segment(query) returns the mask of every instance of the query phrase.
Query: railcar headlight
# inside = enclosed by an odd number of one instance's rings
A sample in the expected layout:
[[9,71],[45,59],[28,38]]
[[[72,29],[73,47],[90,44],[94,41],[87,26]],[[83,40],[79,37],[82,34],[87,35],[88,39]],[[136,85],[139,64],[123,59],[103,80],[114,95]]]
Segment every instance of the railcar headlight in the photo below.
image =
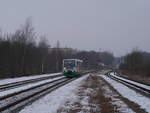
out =
[[66,72],[66,67],[65,68],[64,66],[63,71]]

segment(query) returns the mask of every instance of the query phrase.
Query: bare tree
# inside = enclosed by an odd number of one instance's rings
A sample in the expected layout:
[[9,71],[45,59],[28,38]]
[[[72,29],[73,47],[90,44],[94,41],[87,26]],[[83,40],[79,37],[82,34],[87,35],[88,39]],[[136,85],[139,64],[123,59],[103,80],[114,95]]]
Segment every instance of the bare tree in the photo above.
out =
[[41,38],[39,39],[41,39],[38,46],[39,46],[39,50],[41,57],[41,72],[44,73],[44,70],[46,66],[46,58],[48,57],[48,53],[50,46],[48,43],[48,42],[45,36],[41,36]]

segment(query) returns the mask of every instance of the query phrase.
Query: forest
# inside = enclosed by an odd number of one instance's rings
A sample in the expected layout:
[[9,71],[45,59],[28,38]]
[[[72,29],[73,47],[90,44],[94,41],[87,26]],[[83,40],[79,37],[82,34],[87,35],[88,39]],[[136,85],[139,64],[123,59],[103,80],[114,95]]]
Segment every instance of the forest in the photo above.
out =
[[120,66],[120,69],[125,72],[129,72],[134,75],[137,74],[143,76],[149,76],[150,78],[150,53],[142,51],[136,48],[137,49],[135,49],[131,52],[126,55],[122,58],[123,60],[123,61]]
[[[61,45],[59,41],[55,41],[57,42],[55,46],[53,48],[48,42],[48,38],[50,41],[50,37],[42,36],[37,36],[33,26],[32,23],[31,19],[27,19],[25,23],[18,29],[13,33],[4,33],[0,32],[0,78],[15,77],[17,77],[27,75],[31,75],[47,73],[60,72],[62,71],[62,63],[63,59],[68,58],[74,58],[81,59],[84,61],[83,66],[87,69],[95,69],[100,68],[100,64],[102,63],[108,66],[112,65],[114,58],[113,54],[111,52],[105,51],[99,51],[101,52],[93,51],[89,51],[79,50],[71,48],[65,47],[61,47]],[[37,41],[37,38],[41,40]]]

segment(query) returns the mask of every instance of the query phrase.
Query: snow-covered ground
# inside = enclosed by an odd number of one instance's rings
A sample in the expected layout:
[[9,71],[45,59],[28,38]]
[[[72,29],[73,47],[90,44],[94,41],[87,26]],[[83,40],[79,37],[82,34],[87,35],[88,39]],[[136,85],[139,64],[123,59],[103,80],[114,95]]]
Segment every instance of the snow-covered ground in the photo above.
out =
[[103,78],[110,84],[124,97],[135,103],[137,103],[140,107],[144,109],[149,113],[150,113],[150,98],[144,96],[138,93],[137,93],[133,90],[122,84],[111,79],[105,75],[98,75]]
[[[93,108],[101,110],[100,103],[97,105],[92,103],[88,103],[91,98],[89,95],[94,93],[95,90],[88,88],[83,89],[82,92],[85,94],[79,93],[83,87],[85,82],[87,85],[88,83],[88,75],[86,75],[63,86],[54,91],[39,99],[34,102],[30,105],[27,106],[18,113],[58,113],[62,110],[63,113],[69,113],[63,110],[77,109],[76,110],[80,109],[80,112],[78,113],[87,113],[85,109],[92,109],[88,106],[94,106]],[[150,99],[141,95],[137,93],[133,90],[111,79],[104,75],[97,75],[100,79],[101,77],[104,79],[110,84],[124,97],[133,102],[138,104],[142,109],[145,109],[145,111],[150,112]],[[101,86],[103,90],[102,92],[107,98],[111,98],[112,101],[110,101],[114,106],[115,104],[120,112],[121,110],[121,113],[134,113],[130,107],[124,102],[118,98],[117,97],[118,95],[112,91],[111,92],[111,88],[106,84],[105,83],[102,87],[100,84],[100,88]],[[81,106],[76,106],[75,102],[76,103],[80,103]]]
[[36,101],[31,105],[26,107],[22,110],[21,109],[20,113],[57,113],[57,111],[60,107],[64,106],[67,101],[72,101],[72,102],[76,101],[77,97],[76,93],[78,90],[78,89],[82,82],[81,81],[85,79],[88,76],[84,76],[66,85],[61,87],[42,98]]
[[50,80],[45,80],[34,83],[28,84],[24,86],[22,86],[8,90],[0,92],[0,97],[10,94],[23,90],[33,87],[38,85],[43,84],[47,82],[52,82],[50,81],[56,80],[61,78],[65,78],[63,77],[56,77],[58,78],[48,79]]
[[[31,104],[32,105],[27,106],[18,113],[60,113],[60,111],[61,110],[62,110],[61,112],[66,113],[71,109],[79,111],[78,110],[80,109],[79,113],[91,113],[89,112],[85,112],[89,110],[90,112],[91,107],[88,106],[93,106],[93,108],[101,110],[100,106],[92,103],[89,103],[90,98],[92,97],[88,96],[95,93],[93,89],[89,88],[85,88],[84,92],[82,89],[83,94],[78,95],[78,94],[81,90],[82,85],[84,85],[84,83],[88,84],[87,81],[85,83],[84,79],[85,81],[88,76],[84,76],[66,85],[61,87],[54,91]],[[118,111],[119,110],[122,113],[134,113],[134,111],[127,106],[124,102],[116,98],[117,95],[113,94],[109,88],[108,86],[100,86],[104,88],[104,92],[105,96],[112,99],[112,104],[113,104],[119,107]],[[80,106],[74,104],[76,103],[80,103]],[[68,110],[63,112],[63,109],[66,110]],[[104,78],[106,78],[101,75],[100,76]]]
[[110,75],[122,80],[123,80],[136,85],[144,88],[150,90],[150,86],[146,85],[136,82],[130,80],[117,76],[116,76],[114,72],[111,72]]
[[61,74],[63,73],[53,73],[51,74],[45,74],[39,75],[27,76],[15,78],[1,79],[0,80],[0,85],[6,84],[9,83],[17,82],[27,80],[34,79],[42,77],[52,76]]
[[105,97],[110,98],[111,98],[112,102],[112,104],[118,106],[118,110],[122,113],[136,113],[134,111],[129,108],[127,104],[126,104],[118,98],[115,98],[119,95],[117,94],[115,94],[111,91],[113,90],[109,88],[111,87],[109,87],[105,85],[106,86],[102,86],[105,96]]

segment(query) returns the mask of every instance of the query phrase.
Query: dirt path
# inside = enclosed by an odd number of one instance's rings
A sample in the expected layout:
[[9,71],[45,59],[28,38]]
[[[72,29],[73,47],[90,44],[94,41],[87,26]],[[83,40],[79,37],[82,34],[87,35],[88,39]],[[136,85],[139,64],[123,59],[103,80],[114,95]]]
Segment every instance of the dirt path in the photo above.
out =
[[[107,82],[100,77],[99,77],[95,75],[91,75],[87,77],[87,78],[82,84],[79,88],[78,93],[77,91],[77,96],[76,100],[67,102],[64,106],[57,111],[57,113],[136,113],[145,113],[145,111],[141,109],[139,109],[139,105],[138,107],[135,103],[129,103],[131,102],[127,100],[120,96]],[[132,104],[130,105],[128,107],[128,104]]]

